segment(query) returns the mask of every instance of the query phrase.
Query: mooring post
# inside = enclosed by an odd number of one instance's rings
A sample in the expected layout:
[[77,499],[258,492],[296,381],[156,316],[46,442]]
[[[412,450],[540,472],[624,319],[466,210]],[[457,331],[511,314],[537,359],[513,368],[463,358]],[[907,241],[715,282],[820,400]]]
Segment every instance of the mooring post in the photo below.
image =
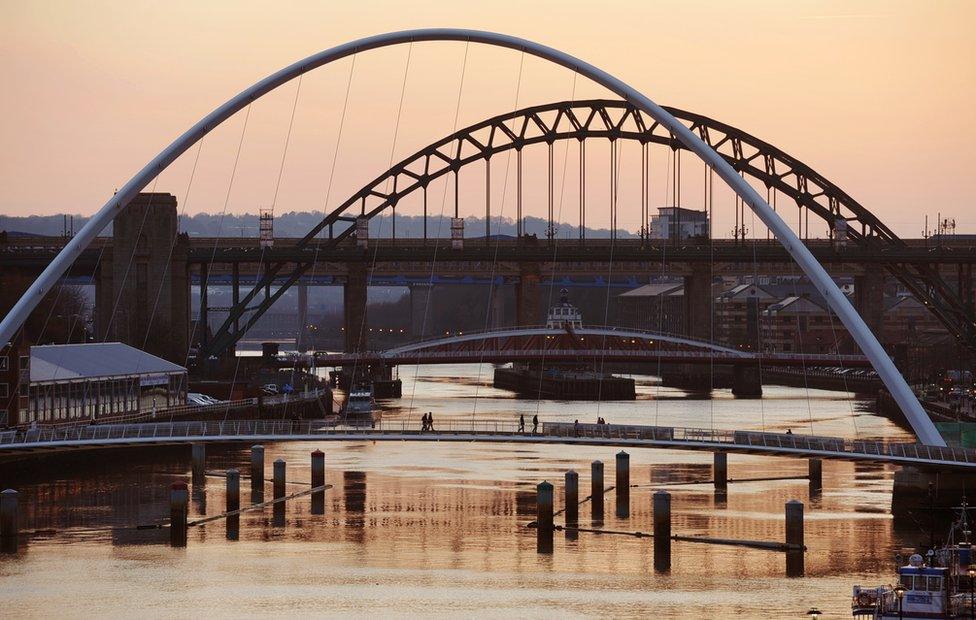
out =
[[185,547],[187,543],[187,527],[189,494],[187,484],[183,482],[176,482],[171,485],[170,502],[170,544],[174,547]]
[[251,449],[250,481],[251,487],[251,495],[252,503],[258,503],[262,502],[264,497],[265,475],[264,471],[265,450],[262,445],[253,445]]
[[193,486],[202,485],[205,481],[206,444],[202,443],[191,443],[192,464],[191,469],[192,477],[191,475]]
[[6,489],[0,493],[0,552],[5,553],[16,553],[18,548],[19,541],[18,496],[18,491],[11,489]]
[[654,551],[654,566],[656,572],[669,572],[671,567],[671,495],[667,491],[659,490],[653,494],[653,521]]
[[553,485],[545,481],[537,485],[537,553],[552,553],[553,549]]
[[808,472],[809,486],[812,491],[818,491],[822,489],[822,471],[823,463],[822,459],[808,459]]
[[[228,513],[240,510],[240,471],[234,468],[226,470],[226,505],[225,509]],[[239,532],[240,514],[229,514],[226,519],[226,538],[229,540],[237,540],[239,536]]]
[[579,519],[579,480],[578,473],[573,470],[569,470],[565,474],[565,522],[567,526],[578,527]]
[[789,500],[785,505],[786,531],[786,543],[788,547],[786,554],[786,568],[788,577],[800,577],[804,575],[804,526],[803,522],[804,508],[803,503],[797,500]]
[[629,454],[624,451],[621,451],[616,454],[616,516],[619,518],[629,518],[630,479]]
[[227,470],[226,475],[226,512],[236,511],[240,509],[240,472],[236,469],[232,468]]
[[281,499],[285,497],[286,473],[286,462],[280,458],[273,462],[273,496],[275,500]]
[[[311,486],[314,488],[325,486],[325,460],[324,453],[317,449],[311,453]],[[322,489],[313,492],[311,498],[311,513],[317,515],[325,514],[325,491]]]
[[[282,500],[286,494],[285,488],[286,484],[286,462],[282,459],[277,459],[273,464],[273,498],[276,500]],[[273,505],[273,517],[272,524],[277,527],[283,527],[285,524],[285,501],[276,501]]]
[[714,488],[723,490],[727,488],[728,480],[728,470],[727,453],[723,452],[715,452],[713,455],[713,478]]
[[591,465],[591,496],[592,520],[599,523],[603,521],[604,513],[604,464],[600,461],[593,461]]

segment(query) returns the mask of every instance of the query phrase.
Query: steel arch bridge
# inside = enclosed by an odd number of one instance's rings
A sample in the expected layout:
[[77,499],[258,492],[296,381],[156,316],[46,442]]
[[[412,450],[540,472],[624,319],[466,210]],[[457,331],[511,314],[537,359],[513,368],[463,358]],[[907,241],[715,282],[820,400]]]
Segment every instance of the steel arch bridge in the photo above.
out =
[[[413,364],[536,362],[570,362],[585,361],[743,365],[822,366],[867,367],[870,363],[864,356],[829,353],[761,353],[737,349],[685,336],[634,329],[594,326],[571,328],[531,326],[469,332],[424,340],[378,352],[344,353],[314,353],[316,366],[388,365]],[[299,355],[282,361],[286,367],[305,357]]]
[[[356,234],[355,222],[395,210],[398,203],[413,192],[423,192],[425,227],[427,215],[426,190],[430,183],[449,174],[454,176],[456,193],[460,169],[473,163],[486,162],[486,183],[490,183],[490,163],[492,156],[513,150],[520,154],[527,147],[544,143],[550,150],[556,141],[575,140],[580,142],[581,169],[585,169],[585,141],[589,139],[626,140],[638,142],[646,149],[649,144],[666,145],[676,150],[687,148],[665,127],[626,101],[600,99],[558,102],[526,108],[489,118],[442,138],[392,166],[331,211],[299,241],[296,250],[315,249],[308,262],[267,264],[262,277],[236,306],[201,352],[201,356],[218,355],[235,344],[284,292],[339,243]],[[833,226],[838,219],[849,223],[847,236],[853,243],[867,247],[901,247],[905,245],[881,220],[835,184],[809,166],[776,147],[737,128],[688,111],[667,107],[667,111],[688,127],[738,171],[793,200],[797,207]],[[976,329],[970,308],[934,268],[919,264],[890,262],[884,267],[933,313],[952,334],[972,348],[976,348]],[[522,231],[521,172],[517,174],[517,228]],[[274,283],[284,281],[280,287],[254,304],[255,298]],[[585,197],[580,200],[581,239],[585,232]],[[642,223],[648,220],[647,192],[642,192]],[[486,216],[490,214],[490,193],[486,192]],[[552,182],[548,184],[552,203]],[[336,232],[336,224],[345,225]],[[327,238],[318,238],[326,230]]]
[[[659,123],[679,142],[699,157],[756,215],[815,285],[872,364],[922,442],[930,445],[945,446],[945,442],[902,376],[867,325],[816,258],[771,206],[727,159],[707,143],[687,125],[633,86],[597,67],[565,52],[530,40],[494,32],[453,28],[422,28],[413,30],[386,33],[347,42],[311,55],[277,71],[245,89],[202,118],[149,161],[102,206],[51,262],[0,322],[0,346],[7,346],[41,300],[102,230],[155,178],[179,157],[219,125],[267,93],[314,69],[352,55],[386,47],[429,41],[454,41],[481,44],[518,51],[570,70],[607,89]],[[246,308],[257,294],[255,288],[240,305]],[[232,339],[225,328],[220,339],[224,347]],[[300,273],[286,281],[286,287],[294,283]],[[274,301],[266,291],[266,301]],[[254,321],[249,319],[245,331]]]

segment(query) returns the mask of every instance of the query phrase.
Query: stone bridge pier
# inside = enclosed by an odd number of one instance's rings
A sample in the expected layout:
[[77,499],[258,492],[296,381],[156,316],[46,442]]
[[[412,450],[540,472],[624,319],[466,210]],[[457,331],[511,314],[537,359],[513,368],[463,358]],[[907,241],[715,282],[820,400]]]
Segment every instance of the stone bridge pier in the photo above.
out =
[[177,197],[167,193],[140,193],[115,218],[113,226],[113,242],[101,255],[96,279],[95,328],[97,340],[122,342],[183,365],[189,348],[190,302],[190,283],[187,264],[189,241],[186,235],[178,232]]
[[367,347],[367,296],[369,275],[366,265],[359,263],[350,263],[347,278],[343,289],[344,319],[344,352],[351,353],[365,351]]

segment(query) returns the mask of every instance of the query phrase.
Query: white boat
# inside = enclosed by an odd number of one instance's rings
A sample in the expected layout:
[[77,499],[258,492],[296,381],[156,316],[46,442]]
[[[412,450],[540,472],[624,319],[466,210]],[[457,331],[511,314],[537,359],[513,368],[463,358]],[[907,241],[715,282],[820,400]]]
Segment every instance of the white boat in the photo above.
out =
[[[897,568],[898,580],[895,586],[885,585],[872,588],[853,586],[852,615],[856,618],[879,620],[950,618],[972,618],[976,599],[976,563],[976,552],[970,538],[971,534],[968,523],[968,508],[964,500],[960,517],[951,527],[948,542],[945,546],[929,550],[925,555],[913,554],[908,558],[908,564]],[[962,542],[955,542],[957,534],[962,538]]]
[[375,409],[375,402],[371,386],[354,386],[350,391],[347,397],[342,410],[342,414],[347,417],[371,417]]

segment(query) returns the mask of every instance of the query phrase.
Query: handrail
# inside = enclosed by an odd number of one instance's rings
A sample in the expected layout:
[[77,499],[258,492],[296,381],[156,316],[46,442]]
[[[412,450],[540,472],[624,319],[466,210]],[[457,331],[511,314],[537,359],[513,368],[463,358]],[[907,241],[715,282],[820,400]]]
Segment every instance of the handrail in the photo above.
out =
[[836,437],[766,432],[754,430],[719,430],[706,428],[560,422],[542,422],[534,434],[530,428],[520,433],[517,423],[497,420],[435,421],[435,431],[421,431],[418,421],[398,420],[355,423],[340,423],[321,420],[251,420],[154,422],[66,427],[48,427],[0,432],[0,447],[11,448],[52,444],[118,441],[148,438],[161,441],[169,439],[210,438],[232,439],[252,436],[273,437],[326,437],[333,435],[364,438],[395,434],[401,435],[525,437],[534,436],[561,439],[616,439],[670,445],[693,444],[821,453],[843,457],[873,456],[883,458],[927,460],[934,462],[965,464],[976,463],[976,450],[965,448],[942,448],[907,442],[853,440]]

